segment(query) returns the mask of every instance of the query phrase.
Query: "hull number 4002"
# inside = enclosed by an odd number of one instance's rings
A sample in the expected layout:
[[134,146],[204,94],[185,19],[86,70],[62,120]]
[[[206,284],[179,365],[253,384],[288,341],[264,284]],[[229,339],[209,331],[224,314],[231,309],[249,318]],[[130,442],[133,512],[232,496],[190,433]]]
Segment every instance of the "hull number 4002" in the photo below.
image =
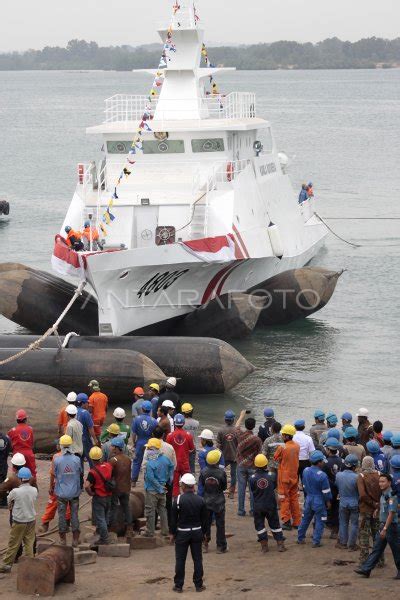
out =
[[189,269],[171,272],[157,273],[149,280],[143,285],[137,293],[137,294],[140,299],[143,295],[147,296],[151,293],[156,293],[162,290],[166,290],[181,277],[189,271]]

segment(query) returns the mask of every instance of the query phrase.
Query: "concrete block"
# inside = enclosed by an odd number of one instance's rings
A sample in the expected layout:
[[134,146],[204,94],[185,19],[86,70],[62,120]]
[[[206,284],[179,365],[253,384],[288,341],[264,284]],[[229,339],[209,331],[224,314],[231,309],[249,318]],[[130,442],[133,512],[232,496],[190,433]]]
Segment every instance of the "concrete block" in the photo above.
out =
[[98,555],[102,557],[130,557],[130,544],[124,544],[116,543],[118,544],[103,545],[99,545],[98,550]]
[[90,544],[88,543],[81,543],[83,544],[79,544],[79,546],[78,550],[81,551],[85,551],[90,550]]
[[83,551],[79,551],[74,554],[75,565],[83,565],[96,563],[97,559],[97,553],[94,551],[89,550],[85,550]]
[[149,538],[141,536],[136,536],[136,537],[130,539],[130,548],[133,549],[139,550],[140,549],[153,549],[159,546],[157,537]]

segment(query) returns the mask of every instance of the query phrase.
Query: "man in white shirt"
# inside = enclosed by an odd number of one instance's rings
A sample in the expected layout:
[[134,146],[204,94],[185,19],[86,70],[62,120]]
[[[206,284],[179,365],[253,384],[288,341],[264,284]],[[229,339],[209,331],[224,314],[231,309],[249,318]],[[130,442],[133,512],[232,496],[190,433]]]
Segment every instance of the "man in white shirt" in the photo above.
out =
[[70,448],[70,453],[81,457],[83,452],[83,441],[82,443],[83,429],[82,424],[78,421],[76,417],[77,413],[77,409],[75,405],[71,404],[66,407],[66,412],[68,416],[68,422],[66,427],[65,434],[71,437],[73,441],[73,443]]
[[305,420],[301,419],[294,422],[296,433],[292,440],[299,444],[300,448],[299,461],[299,478],[302,479],[302,474],[305,468],[311,465],[309,458],[310,458],[311,453],[315,451],[315,447],[312,438],[308,435],[304,433],[305,425]]

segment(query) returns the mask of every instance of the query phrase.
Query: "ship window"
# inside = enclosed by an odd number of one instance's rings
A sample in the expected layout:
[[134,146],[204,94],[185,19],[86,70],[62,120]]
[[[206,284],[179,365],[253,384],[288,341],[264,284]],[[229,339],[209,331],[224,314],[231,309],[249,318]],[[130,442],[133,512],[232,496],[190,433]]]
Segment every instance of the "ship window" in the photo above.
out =
[[184,141],[182,140],[173,140],[168,139],[160,141],[156,140],[152,141],[143,141],[143,154],[164,154],[183,153],[185,152]]
[[212,138],[208,139],[194,139],[191,141],[193,153],[204,152],[222,152],[225,150],[223,138]]
[[[172,140],[164,139],[166,140],[143,141],[143,154],[158,154],[181,153],[185,152],[184,144],[183,140]],[[126,141],[107,141],[107,152],[110,154],[128,154],[133,142],[125,140]]]
[[107,141],[107,152],[110,154],[128,154],[131,147],[132,142],[126,140],[124,141]]

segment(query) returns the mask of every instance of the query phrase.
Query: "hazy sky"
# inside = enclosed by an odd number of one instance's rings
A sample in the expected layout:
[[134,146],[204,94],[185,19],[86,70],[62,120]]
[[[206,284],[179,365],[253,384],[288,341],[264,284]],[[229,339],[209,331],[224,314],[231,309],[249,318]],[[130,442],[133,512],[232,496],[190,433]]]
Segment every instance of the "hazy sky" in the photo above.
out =
[[[316,41],[335,36],[353,41],[365,37],[374,36],[392,38],[400,36],[400,0],[197,0],[197,8],[209,42],[226,43],[245,43],[268,42],[284,39],[303,41]],[[68,40],[75,38],[97,41],[100,45],[113,45],[147,43],[159,41],[154,29],[168,22],[173,0],[43,0],[0,0],[0,51],[19,50],[30,48],[39,49],[46,45],[65,45]]]

